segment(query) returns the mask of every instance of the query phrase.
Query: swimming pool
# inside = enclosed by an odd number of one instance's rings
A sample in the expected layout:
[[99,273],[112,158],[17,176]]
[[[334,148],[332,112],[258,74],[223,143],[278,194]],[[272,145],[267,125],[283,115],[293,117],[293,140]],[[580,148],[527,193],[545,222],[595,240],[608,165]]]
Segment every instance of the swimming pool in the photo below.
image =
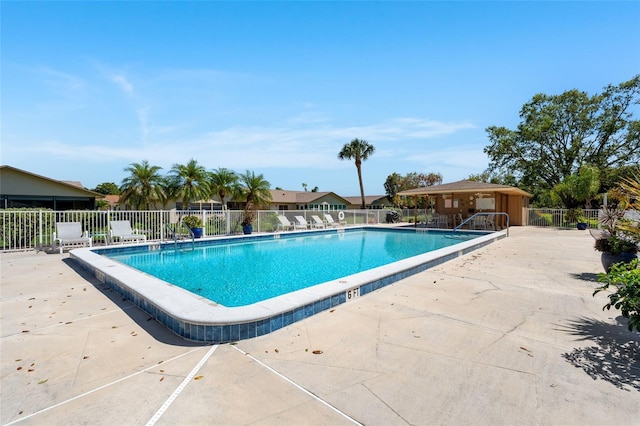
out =
[[259,241],[215,242],[185,250],[166,249],[150,251],[146,249],[133,252],[106,254],[106,256],[225,306],[234,307],[248,305],[332,280],[344,277],[475,238],[483,234],[456,233],[455,238],[448,232],[417,233],[412,230],[394,231],[370,228],[350,232],[311,234]]
[[[482,233],[473,233],[476,238],[399,260],[349,275],[330,279],[308,287],[246,305],[231,307],[179,287],[102,255],[106,253],[127,256],[143,253],[158,255],[164,252],[164,259],[180,257],[184,258],[186,254],[209,246],[228,251],[234,246],[251,245],[254,251],[268,242],[284,245],[303,236],[312,237],[312,241],[306,240],[305,244],[315,247],[319,239],[348,238],[363,231],[380,232],[377,228],[364,227],[333,230],[290,232],[279,234],[267,234],[250,236],[230,237],[222,239],[180,243],[176,252],[174,243],[160,243],[102,248],[85,248],[70,251],[71,259],[92,273],[98,280],[114,289],[178,335],[191,340],[216,343],[229,342],[263,335],[315,314],[353,300],[368,293],[505,237],[506,232]],[[438,231],[405,229],[389,231],[396,237],[402,234],[442,234]],[[299,256],[298,262],[303,263],[307,258]],[[282,281],[289,281],[297,279],[289,277]],[[466,234],[460,231],[456,235]]]

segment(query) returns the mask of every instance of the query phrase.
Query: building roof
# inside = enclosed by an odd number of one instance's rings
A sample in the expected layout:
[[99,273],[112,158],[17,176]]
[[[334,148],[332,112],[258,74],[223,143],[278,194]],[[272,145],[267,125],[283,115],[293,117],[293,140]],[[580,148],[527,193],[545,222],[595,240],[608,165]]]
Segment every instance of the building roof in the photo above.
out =
[[272,197],[272,203],[295,204],[309,204],[318,201],[327,196],[330,196],[344,201],[344,204],[348,204],[348,200],[345,198],[338,195],[333,192],[323,192],[301,191],[296,191],[277,189],[270,190]]
[[111,205],[117,205],[120,201],[120,195],[104,195],[104,199]]
[[[365,203],[369,205],[373,204],[374,203],[379,200],[389,198],[385,195],[365,195]],[[354,205],[360,205],[361,203],[361,196],[357,195],[359,196],[352,196],[342,197],[349,201],[349,204]]]
[[397,195],[404,196],[423,196],[441,194],[463,193],[484,192],[495,192],[516,195],[521,195],[527,197],[532,197],[532,194],[512,186],[465,180],[461,180],[455,182],[412,189],[399,192]]
[[63,181],[58,181],[80,188],[85,189],[81,182],[79,181],[69,181],[65,180]]
[[[28,178],[33,178],[61,186],[83,195],[86,196],[98,198],[103,198],[105,195],[84,188],[80,182],[74,181],[62,181],[49,178],[7,165],[0,165],[0,171],[5,170],[9,173],[13,173],[16,176],[22,175]],[[12,194],[3,184],[0,190],[3,194],[20,195],[18,194]]]

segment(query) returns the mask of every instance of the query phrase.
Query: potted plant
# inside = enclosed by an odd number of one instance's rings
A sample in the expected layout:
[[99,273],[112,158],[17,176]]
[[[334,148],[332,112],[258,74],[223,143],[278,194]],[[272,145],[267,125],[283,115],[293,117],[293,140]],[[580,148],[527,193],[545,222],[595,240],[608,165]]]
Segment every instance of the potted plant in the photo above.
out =
[[241,223],[242,228],[243,230],[243,234],[247,235],[252,233],[253,229],[253,211],[249,209],[249,210],[245,209],[243,219]]
[[[612,265],[616,263],[623,262],[627,263],[637,258],[638,247],[636,241],[633,237],[624,227],[620,227],[620,222],[624,217],[624,210],[614,207],[609,207],[602,210],[599,222],[603,229],[602,234],[596,239],[594,248],[598,251],[602,252],[601,259],[603,266],[608,273]],[[623,226],[625,221],[622,221]]]
[[270,186],[269,182],[265,180],[262,174],[258,175],[251,171],[247,170],[246,173],[240,175],[240,180],[242,187],[240,190],[246,201],[243,218],[241,223],[244,234],[251,234],[253,230],[253,222],[255,215],[255,209],[262,205],[268,205],[271,200]]
[[610,271],[612,265],[616,263],[623,262],[628,263],[637,258],[638,247],[634,242],[616,234],[612,234],[596,239],[595,246],[594,246],[596,250],[602,252],[601,261],[607,273]]
[[582,208],[575,208],[567,210],[565,214],[564,221],[570,223],[576,223],[577,229],[582,230],[587,230],[587,225],[586,220],[584,216]]
[[191,215],[183,217],[182,222],[185,226],[189,228],[193,234],[194,238],[201,238],[203,233],[203,225],[202,221],[199,216]]

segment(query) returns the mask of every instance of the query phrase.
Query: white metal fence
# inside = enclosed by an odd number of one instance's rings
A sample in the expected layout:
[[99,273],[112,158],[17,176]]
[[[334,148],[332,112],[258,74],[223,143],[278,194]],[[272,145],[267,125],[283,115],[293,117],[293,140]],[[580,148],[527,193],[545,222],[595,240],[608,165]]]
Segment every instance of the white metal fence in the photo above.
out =
[[[531,209],[525,209],[526,220],[523,222],[530,226],[561,228],[576,228],[576,223],[565,220],[565,216],[568,210],[568,209],[529,208]],[[587,224],[587,228],[598,228],[599,209],[583,209],[583,215]]]
[[[188,234],[188,229],[178,226],[185,215],[198,215],[203,223],[203,237],[231,235],[242,233],[241,223],[244,212],[237,210],[218,211],[204,210],[191,211],[169,210],[137,211],[61,211],[25,209],[0,210],[0,240],[2,244],[1,251],[19,251],[43,249],[51,246],[56,222],[81,222],[83,227],[93,238],[95,244],[106,244],[108,240],[110,220],[128,220],[131,224],[132,228],[145,235],[149,241],[166,241],[172,238],[170,229],[177,229],[178,233]],[[308,223],[312,223],[311,215],[316,215],[324,220],[324,214],[330,214],[334,220],[347,226],[385,223],[390,210],[385,209],[371,210],[346,210],[342,212],[307,210],[257,211],[253,224],[253,232],[260,233],[277,232],[279,222],[278,215],[285,215],[292,224],[296,221],[295,216],[303,216]],[[572,228],[576,225],[565,220],[566,209],[526,209],[526,224],[532,226],[562,228]],[[429,210],[421,209],[417,211],[408,209],[398,211],[403,222],[412,222],[417,214],[419,222],[425,222],[433,212]],[[584,209],[583,213],[589,228],[598,228],[599,209]]]
[[[182,234],[188,234],[188,230],[180,225],[182,218],[188,215],[197,215],[203,221],[203,237],[207,237],[242,234],[241,222],[243,218],[243,212],[238,210],[216,211],[207,210],[187,211],[171,210],[135,211],[61,211],[25,209],[0,210],[0,240],[2,244],[1,252],[45,249],[51,246],[56,222],[80,222],[83,228],[93,239],[95,244],[106,244],[109,240],[109,222],[117,220],[128,220],[134,230],[147,236],[147,241],[166,241],[172,239],[172,229]],[[278,215],[284,215],[294,224],[296,216],[302,216],[308,223],[312,223],[311,215],[316,215],[324,220],[324,214],[330,214],[335,221],[347,226],[384,223],[389,210],[346,210],[342,212],[305,210],[295,211],[286,210],[282,211],[257,211],[253,223],[253,233],[277,232],[279,222]]]

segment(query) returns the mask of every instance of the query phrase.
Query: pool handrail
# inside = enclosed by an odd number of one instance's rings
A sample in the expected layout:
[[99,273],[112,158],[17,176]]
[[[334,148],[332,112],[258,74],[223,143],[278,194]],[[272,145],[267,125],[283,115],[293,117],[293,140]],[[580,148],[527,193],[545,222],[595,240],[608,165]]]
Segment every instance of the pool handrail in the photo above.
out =
[[472,221],[477,217],[482,216],[506,216],[506,235],[509,236],[509,215],[504,212],[478,212],[463,221],[453,229],[454,232],[459,230],[466,224]]
[[180,223],[176,225],[175,229],[170,226],[170,224],[165,224],[166,229],[169,231],[169,236],[173,239],[174,243],[174,248],[177,249],[178,236],[177,229],[178,225],[187,229],[191,238],[192,242],[192,246],[196,247],[195,246],[195,235],[191,229],[187,226],[180,222]]

